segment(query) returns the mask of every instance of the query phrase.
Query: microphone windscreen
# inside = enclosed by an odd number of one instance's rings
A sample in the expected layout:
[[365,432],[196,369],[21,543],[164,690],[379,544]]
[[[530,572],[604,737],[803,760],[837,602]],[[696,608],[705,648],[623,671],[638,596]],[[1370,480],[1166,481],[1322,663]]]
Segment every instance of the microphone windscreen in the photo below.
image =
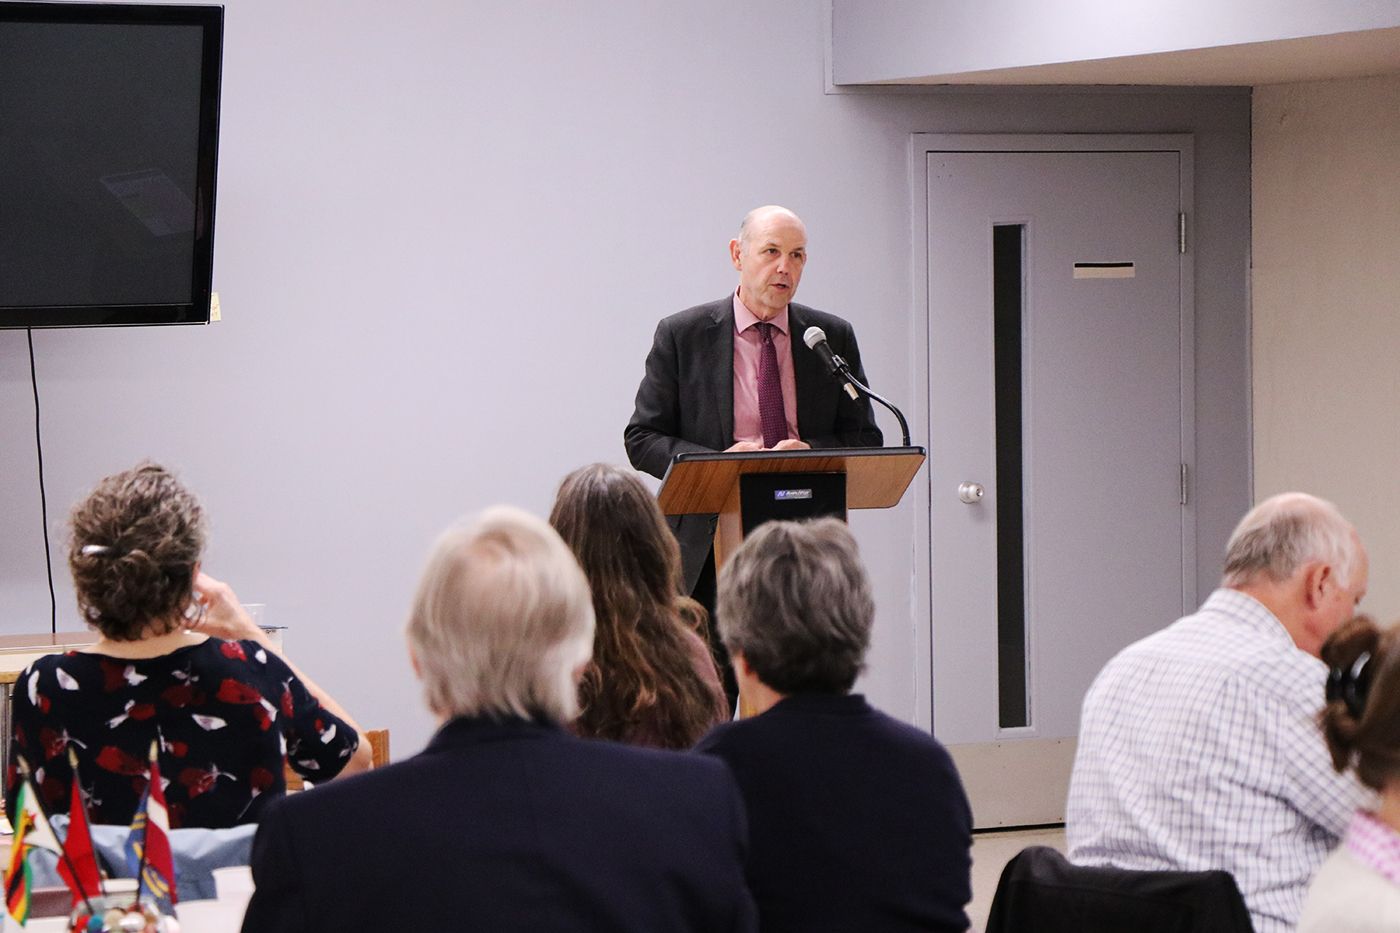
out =
[[814,349],[820,343],[824,343],[828,340],[823,329],[815,325],[808,328],[804,333],[803,341],[810,349]]

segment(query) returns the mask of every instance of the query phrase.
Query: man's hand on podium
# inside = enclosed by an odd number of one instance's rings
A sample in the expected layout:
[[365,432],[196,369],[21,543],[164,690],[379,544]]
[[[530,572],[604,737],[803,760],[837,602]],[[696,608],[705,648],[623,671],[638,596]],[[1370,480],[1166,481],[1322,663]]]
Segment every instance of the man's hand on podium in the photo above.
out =
[[[776,451],[810,449],[810,444],[799,439],[789,438],[778,442],[770,449]],[[723,452],[755,452],[765,450],[761,443],[754,441],[737,442]]]

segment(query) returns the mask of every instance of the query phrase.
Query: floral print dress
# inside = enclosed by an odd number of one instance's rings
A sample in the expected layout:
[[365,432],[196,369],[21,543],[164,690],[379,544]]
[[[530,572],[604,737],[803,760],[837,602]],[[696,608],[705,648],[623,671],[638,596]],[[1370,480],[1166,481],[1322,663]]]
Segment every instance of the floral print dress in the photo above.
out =
[[265,803],[285,792],[284,761],[312,781],[326,780],[338,773],[359,744],[356,731],[321,705],[280,657],[253,641],[229,641],[211,638],[159,657],[133,660],[75,651],[39,658],[22,673],[14,686],[12,738],[6,799],[11,808],[18,788],[17,754],[29,764],[42,802],[50,814],[69,811],[73,776],[68,751],[76,752],[83,796],[93,823],[130,823],[148,781],[150,744],[158,741],[160,771],[172,827],[220,828],[256,821]]

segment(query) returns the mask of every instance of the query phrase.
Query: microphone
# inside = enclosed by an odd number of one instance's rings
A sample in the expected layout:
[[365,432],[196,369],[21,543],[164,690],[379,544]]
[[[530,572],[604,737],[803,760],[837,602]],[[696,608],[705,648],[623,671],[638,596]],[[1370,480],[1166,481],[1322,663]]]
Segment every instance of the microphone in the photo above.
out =
[[826,365],[831,376],[841,382],[844,390],[853,401],[860,397],[847,363],[831,349],[823,329],[815,325],[808,328],[804,333],[803,339],[808,348],[817,353]]
[[860,394],[864,394],[893,412],[898,420],[902,433],[903,446],[909,447],[911,442],[907,421],[902,413],[898,408],[855,378],[845,360],[833,351],[829,344],[824,330],[818,326],[811,326],[804,332],[803,339],[807,347],[819,355],[828,368],[830,375],[839,382],[852,400],[858,400]]

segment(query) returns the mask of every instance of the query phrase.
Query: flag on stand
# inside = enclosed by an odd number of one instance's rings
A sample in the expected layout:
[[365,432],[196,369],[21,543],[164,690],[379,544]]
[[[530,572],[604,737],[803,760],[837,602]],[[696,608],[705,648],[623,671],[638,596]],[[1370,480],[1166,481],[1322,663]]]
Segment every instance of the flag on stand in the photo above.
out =
[[12,841],[9,862],[5,877],[6,902],[8,914],[22,927],[26,925],[30,909],[32,878],[27,856],[28,839],[33,828],[32,818],[28,812],[21,811]]
[[102,893],[101,876],[93,844],[78,772],[76,756],[70,746],[69,755],[71,770],[71,797],[68,829],[62,847],[65,857],[58,862],[57,869],[72,893],[74,906]]
[[6,904],[9,915],[21,926],[25,925],[29,914],[32,879],[28,858],[31,849],[42,848],[61,856],[63,850],[38,802],[38,798],[28,775],[27,767],[21,766],[22,776],[15,802],[16,817],[15,832],[11,843],[10,858],[5,877]]
[[163,916],[173,916],[176,899],[173,859],[169,838],[169,820],[157,761],[158,743],[152,742],[150,754],[148,786],[136,811],[126,846],[128,862],[133,865],[138,880],[137,901],[150,903],[157,907]]

